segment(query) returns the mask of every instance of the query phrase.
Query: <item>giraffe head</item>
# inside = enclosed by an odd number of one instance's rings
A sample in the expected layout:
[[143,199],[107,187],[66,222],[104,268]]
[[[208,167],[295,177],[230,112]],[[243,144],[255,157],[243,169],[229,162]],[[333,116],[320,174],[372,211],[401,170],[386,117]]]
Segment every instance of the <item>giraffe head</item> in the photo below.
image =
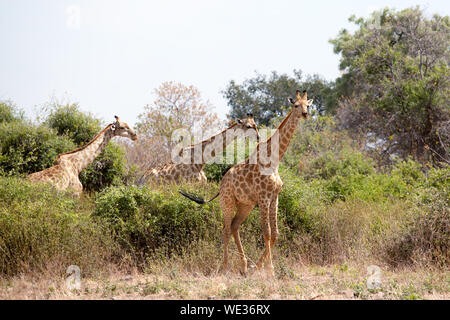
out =
[[236,119],[237,127],[245,131],[250,130],[255,130],[257,139],[258,142],[260,138],[260,137],[257,125],[255,121],[254,122],[254,118],[253,114],[249,113],[247,113],[247,118],[241,119]]
[[138,140],[137,139],[137,136],[134,130],[130,128],[128,124],[120,120],[118,116],[114,116],[116,120],[111,126],[111,129],[114,135],[115,136],[119,136],[129,138],[134,141]]
[[313,99],[308,100],[307,97],[307,91],[305,90],[301,93],[298,89],[296,92],[296,97],[295,99],[289,98],[290,103],[293,105],[294,112],[301,112],[301,114],[304,118],[308,118],[308,107],[312,104],[313,100]]

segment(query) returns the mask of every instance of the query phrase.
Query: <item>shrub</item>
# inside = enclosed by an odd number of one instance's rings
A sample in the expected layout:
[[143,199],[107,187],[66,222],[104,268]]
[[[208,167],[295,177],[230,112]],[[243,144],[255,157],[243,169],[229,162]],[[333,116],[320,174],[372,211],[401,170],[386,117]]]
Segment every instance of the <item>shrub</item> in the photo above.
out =
[[22,111],[18,110],[18,108],[9,101],[0,101],[0,124],[6,122],[6,123],[10,122],[19,121],[23,120],[24,116]]
[[225,174],[234,164],[225,164],[214,163],[210,164],[206,164],[204,168],[204,171],[208,181],[215,182],[220,182]]
[[57,105],[53,106],[49,114],[44,122],[44,124],[51,128],[55,129],[58,135],[64,135],[70,138],[76,145],[80,146],[88,142],[98,134],[101,129],[100,120],[95,118],[93,115],[81,111],[78,104]]
[[96,196],[94,215],[104,218],[109,222],[109,226],[113,229],[119,242],[126,248],[134,253],[143,257],[158,248],[162,248],[169,253],[178,252],[198,239],[210,239],[216,237],[220,232],[218,216],[219,215],[217,203],[201,207],[178,194],[178,187],[166,190],[154,187],[120,186],[106,188]]
[[[408,220],[404,224],[401,232],[393,235],[389,242],[386,252],[387,259],[393,266],[408,265],[437,266],[443,268],[447,268],[450,261],[449,249],[450,237],[450,178],[450,167],[448,166],[441,169],[436,168],[429,171],[427,179],[423,181],[420,187],[416,187],[415,192],[410,199],[413,204]],[[414,180],[423,178],[417,174],[417,168],[411,172],[411,168],[416,166],[408,162],[400,164],[400,168],[407,170],[399,170],[404,174]]]
[[86,168],[80,173],[80,180],[85,190],[90,191],[98,191],[110,185],[120,185],[126,174],[125,163],[125,153],[122,147],[114,143],[110,142],[102,153]]
[[39,171],[51,166],[56,158],[58,154],[74,149],[75,145],[67,138],[58,136],[53,130],[43,126],[36,126],[26,122],[14,122],[0,124],[0,169],[5,175],[27,174]]
[[106,264],[110,263],[112,258],[118,252],[109,232],[102,223],[98,223],[89,216],[89,200],[74,199],[68,194],[56,192],[50,186],[29,183],[21,179],[12,177],[6,178],[0,176],[0,275],[16,275],[23,272],[50,270],[58,274],[64,274],[67,267],[73,264],[80,267],[84,275],[96,272]]

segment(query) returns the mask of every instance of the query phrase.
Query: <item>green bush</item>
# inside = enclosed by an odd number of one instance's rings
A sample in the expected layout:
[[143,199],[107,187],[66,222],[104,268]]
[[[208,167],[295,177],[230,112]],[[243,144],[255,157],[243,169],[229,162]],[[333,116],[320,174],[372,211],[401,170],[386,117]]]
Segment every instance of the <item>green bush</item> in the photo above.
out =
[[67,267],[72,264],[79,266],[85,275],[95,273],[110,262],[117,253],[117,247],[113,241],[110,233],[101,222],[96,222],[89,214],[90,207],[89,200],[74,199],[71,195],[55,191],[49,186],[30,183],[15,177],[0,177],[0,275],[15,275],[26,272],[49,270],[58,274],[64,274]]
[[55,129],[58,134],[62,136],[64,135],[69,137],[76,145],[80,146],[88,142],[96,136],[101,130],[100,120],[95,118],[93,115],[81,111],[78,104],[69,104],[65,105],[57,105],[53,106],[49,114],[43,123],[51,128]]
[[80,180],[85,190],[90,191],[97,191],[111,185],[121,185],[126,174],[125,162],[126,162],[125,152],[122,147],[114,143],[110,142],[102,153],[86,168],[80,173]]
[[233,165],[234,164],[226,164],[212,163],[210,164],[206,164],[204,168],[204,171],[208,181],[215,182],[220,182],[225,174]]
[[106,219],[122,245],[134,252],[143,256],[158,248],[162,248],[170,252],[182,250],[195,240],[216,237],[220,232],[218,217],[219,213],[217,203],[201,207],[178,194],[178,187],[166,190],[151,187],[121,186],[119,187],[108,187],[96,195],[94,215]]
[[8,101],[0,101],[0,124],[6,122],[10,122],[19,121],[23,120],[24,116],[22,111],[18,110],[18,108],[10,102]]
[[68,138],[58,136],[53,130],[43,126],[36,126],[30,123],[24,122],[13,122],[11,123],[4,123],[0,124],[0,171],[7,175],[27,174],[39,171],[51,166],[56,158],[58,154],[74,149],[75,145]]
[[436,266],[447,269],[450,262],[449,248],[450,238],[450,206],[448,168],[447,169],[447,178],[446,187],[439,189],[432,187],[427,187],[419,191],[418,203],[412,208],[410,216],[406,223],[404,223],[402,230],[392,236],[386,249],[386,256],[388,261],[394,266],[405,265],[419,265],[429,267]]

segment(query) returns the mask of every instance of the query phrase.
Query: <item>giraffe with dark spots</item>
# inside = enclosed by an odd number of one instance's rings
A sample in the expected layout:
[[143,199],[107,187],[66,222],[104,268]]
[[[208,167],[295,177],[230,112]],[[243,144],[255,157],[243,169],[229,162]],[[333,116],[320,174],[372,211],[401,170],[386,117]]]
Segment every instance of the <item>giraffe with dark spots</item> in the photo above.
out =
[[[208,201],[182,192],[183,195],[200,204],[210,202],[220,195],[220,203],[223,214],[224,225],[223,229],[224,255],[222,269],[226,273],[229,269],[229,262],[228,249],[229,239],[233,236],[239,253],[240,261],[240,270],[243,275],[248,273],[247,260],[240,239],[239,230],[240,226],[255,206],[259,207],[262,230],[265,246],[265,250],[255,266],[260,270],[264,263],[272,278],[274,274],[271,250],[277,241],[279,234],[277,220],[278,196],[283,184],[278,171],[278,166],[289,145],[291,139],[298,125],[299,120],[308,118],[308,107],[312,104],[312,100],[308,100],[306,91],[301,92],[297,90],[295,99],[288,98],[292,105],[292,110],[281,123],[271,137],[264,142],[259,143],[251,156],[244,161],[232,167],[223,177],[218,194]],[[261,154],[266,154],[268,158],[273,159],[270,163],[260,157]]]

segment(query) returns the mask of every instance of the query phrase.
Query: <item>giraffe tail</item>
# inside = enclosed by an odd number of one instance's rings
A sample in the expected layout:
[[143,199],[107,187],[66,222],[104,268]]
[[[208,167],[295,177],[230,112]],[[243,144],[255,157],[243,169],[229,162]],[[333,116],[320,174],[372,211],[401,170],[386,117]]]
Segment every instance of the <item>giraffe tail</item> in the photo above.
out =
[[179,193],[191,200],[197,203],[202,205],[206,203],[208,203],[212,201],[218,197],[220,193],[220,191],[212,198],[210,200],[206,200],[206,202],[204,199],[196,197],[185,192],[181,190],[179,190]]

